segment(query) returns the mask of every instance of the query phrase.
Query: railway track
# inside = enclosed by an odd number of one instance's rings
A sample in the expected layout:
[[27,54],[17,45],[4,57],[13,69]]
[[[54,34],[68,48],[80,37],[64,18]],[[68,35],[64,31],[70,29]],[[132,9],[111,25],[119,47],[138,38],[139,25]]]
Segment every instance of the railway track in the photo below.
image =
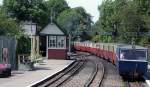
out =
[[99,61],[95,60],[97,61],[93,61],[95,64],[95,68],[92,75],[91,76],[89,80],[85,83],[84,87],[99,87],[101,85],[104,75],[104,68],[103,64]]
[[[84,77],[88,78],[88,80],[86,79],[82,79],[82,77],[78,78],[79,81],[75,81],[75,79],[73,76],[72,79],[69,81],[71,82],[67,81],[69,83],[67,83],[64,85],[60,87],[123,87],[123,83],[122,79],[117,72],[117,71],[114,65],[113,65],[107,61],[99,58],[99,57],[89,55],[86,57],[86,61],[89,62],[93,63],[93,65],[88,67],[94,68],[92,69],[94,70],[90,73],[93,73],[88,77],[86,77],[87,75],[84,75]],[[77,82],[79,83],[77,84],[73,84],[71,83],[76,83]],[[85,73],[87,74],[87,72],[83,72]],[[87,80],[86,82],[83,80]],[[80,81],[81,81],[83,82],[78,82]],[[80,71],[79,73],[81,73]]]
[[146,86],[141,86],[141,84],[135,83],[126,82],[126,85],[124,85],[124,81],[123,80],[117,72],[117,71],[114,65],[105,60],[101,59],[101,58],[84,53],[77,53],[77,55],[75,55],[73,59],[76,59],[76,62],[71,66],[62,72],[52,78],[49,79],[38,86],[35,87],[144,87]]
[[125,87],[148,87],[148,84],[147,86],[143,78],[139,78],[141,79],[135,80],[136,81],[126,79],[125,83]]
[[115,66],[111,63],[105,60],[101,59],[100,59],[102,62],[104,66],[104,73],[103,78],[101,82],[99,87],[124,87],[122,78],[121,77],[117,71]]
[[61,77],[62,78],[56,79],[58,80],[48,85],[48,87],[58,87],[59,86],[72,76],[79,70],[84,63],[85,62],[80,62],[79,64],[66,74]]
[[[85,84],[84,87],[148,87],[143,80],[141,80],[143,81],[139,80],[135,82],[126,82],[127,85],[124,85],[124,82],[122,78],[117,71],[115,66],[110,63],[107,61],[102,59],[98,60],[100,58],[97,58],[97,59],[92,56],[92,58],[88,58],[88,60],[92,61],[95,65],[95,67],[93,71],[93,73]],[[80,87],[82,87],[81,85]],[[91,60],[92,59],[94,60]]]
[[86,58],[86,64],[84,64],[84,67],[80,70],[79,71],[79,72],[72,77],[68,79],[65,83],[64,83],[59,87],[84,87],[85,82],[86,84],[87,79],[89,79],[95,70],[94,66],[95,68],[95,64],[87,59],[89,58],[87,56]]
[[78,71],[85,63],[86,62],[82,61],[83,57],[82,56],[81,60],[76,61],[74,64],[69,67],[58,74],[53,77],[46,80],[35,86],[36,87],[58,87],[59,86],[72,76],[77,72],[78,72]]
[[83,52],[78,54],[84,54],[85,57],[86,55],[86,59],[85,59],[87,62],[82,70],[80,70],[80,72],[74,76],[72,77],[67,81],[65,82],[67,83],[63,83],[60,87],[99,87],[99,85],[100,85],[103,78],[104,70],[104,69],[103,65],[99,59],[99,58],[94,57],[96,56],[92,56],[86,53]]
[[128,82],[128,80],[126,83],[126,87],[146,87],[141,85],[143,84],[137,81],[133,82]]

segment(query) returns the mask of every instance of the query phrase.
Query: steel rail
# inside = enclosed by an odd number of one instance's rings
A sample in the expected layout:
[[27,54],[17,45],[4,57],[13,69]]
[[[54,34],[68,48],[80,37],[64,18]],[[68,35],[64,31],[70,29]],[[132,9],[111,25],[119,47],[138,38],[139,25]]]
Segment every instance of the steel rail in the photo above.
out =
[[71,67],[69,67],[65,70],[57,74],[57,76],[55,76],[52,78],[43,83],[37,86],[40,87],[45,87],[53,83],[59,79],[66,74],[75,67],[79,64],[79,62],[75,62]]
[[102,77],[100,79],[99,83],[99,87],[101,87],[103,79],[104,79],[105,71],[105,69],[103,63],[101,64],[102,66]]
[[[65,82],[77,72],[79,71],[77,70],[80,70],[82,66],[83,66],[85,62],[80,62],[83,64],[81,64],[76,68],[72,71],[71,70],[71,74],[68,75],[70,76],[64,77],[66,79],[62,80],[60,80],[62,81],[58,83],[58,85],[57,83],[55,87],[58,87]],[[49,87],[51,87],[50,85]],[[62,78],[63,78],[63,77],[62,76]],[[57,81],[56,80],[56,82],[57,82]],[[52,87],[53,87],[53,86],[52,85]]]
[[[86,61],[78,60],[78,61],[76,60],[76,62],[74,64],[67,68],[66,69],[58,73],[57,75],[55,75],[45,80],[42,82],[40,84],[36,85],[36,87],[47,87],[57,82],[59,79],[63,78],[66,75],[69,73],[73,71],[76,71],[74,73],[78,71],[78,69],[80,69],[82,65],[83,66],[85,61],[86,62]],[[80,59],[85,59],[83,58],[84,56],[81,56]],[[73,76],[71,75],[71,76]],[[60,86],[58,85],[58,86]],[[79,67],[79,68],[78,67]],[[78,68],[78,69],[77,69]],[[67,78],[68,79],[68,78]]]
[[129,81],[125,81],[125,86],[127,87],[131,87]]
[[91,76],[87,81],[84,86],[85,87],[89,87],[93,81],[98,71],[98,64],[95,63],[95,69],[93,70],[93,74]]
[[[99,68],[98,62],[97,64],[95,61],[95,69],[93,70],[93,74],[91,76],[87,81],[84,86],[85,87],[89,87],[93,84],[92,83],[94,80],[98,72]],[[101,86],[104,76],[105,72],[105,69],[103,63],[101,63],[102,69],[102,74],[100,75],[102,75],[99,80],[99,84],[98,82],[99,87]]]
[[126,87],[142,87],[142,84],[138,81],[133,82],[125,81]]
[[141,87],[141,84],[139,82],[135,82],[136,86],[137,87]]
[[102,65],[103,68],[102,71],[102,76],[99,83],[99,87],[103,86],[102,85],[103,80],[105,75],[105,68],[103,62]]
[[71,70],[67,73],[66,73],[61,77],[51,84],[48,85],[48,87],[58,87],[62,84],[64,83],[77,72],[80,70],[85,63],[86,61],[81,61],[84,59],[85,60],[85,58],[86,57],[82,56],[79,58],[81,59],[78,65]]

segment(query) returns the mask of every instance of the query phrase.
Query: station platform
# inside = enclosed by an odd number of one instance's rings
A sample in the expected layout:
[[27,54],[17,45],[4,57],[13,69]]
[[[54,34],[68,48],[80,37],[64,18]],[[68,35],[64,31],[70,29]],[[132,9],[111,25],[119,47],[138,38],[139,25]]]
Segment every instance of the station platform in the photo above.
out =
[[7,78],[0,78],[0,87],[30,87],[42,81],[47,78],[48,78],[57,73],[61,71],[67,67],[75,61],[73,60],[44,60],[43,63],[39,64],[36,64],[35,66],[35,70],[31,71],[12,71],[12,76],[11,76]]

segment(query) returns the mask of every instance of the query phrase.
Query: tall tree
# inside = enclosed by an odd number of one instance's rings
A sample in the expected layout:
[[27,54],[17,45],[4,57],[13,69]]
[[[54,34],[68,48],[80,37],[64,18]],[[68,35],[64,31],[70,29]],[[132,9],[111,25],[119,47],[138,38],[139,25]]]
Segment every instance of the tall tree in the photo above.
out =
[[[150,27],[149,25],[150,21],[149,10],[150,1],[148,0],[105,0],[99,8],[100,13],[100,17],[98,21],[95,25],[94,27],[97,32],[108,32],[113,34],[109,36],[107,35],[100,35],[101,38],[99,39],[102,41],[112,42],[115,40],[115,42],[122,42],[131,43],[131,38],[135,38],[135,42],[138,43],[136,44],[143,43],[143,39],[145,36],[143,37],[141,34],[141,32],[148,32],[150,31]],[[148,37],[147,40],[149,40]],[[115,36],[115,39],[114,38]],[[109,39],[110,38],[112,39]]]
[[49,0],[45,2],[48,10],[48,14],[51,15],[52,13],[51,12],[53,12],[53,14],[55,14],[54,16],[57,18],[58,15],[63,11],[69,8],[67,2],[64,0]]
[[87,14],[85,10],[81,7],[76,7],[78,8],[74,8],[70,9],[72,8],[62,11],[64,12],[61,12],[59,17],[57,19],[58,24],[65,29],[66,29],[66,30],[68,34],[71,33],[73,37],[77,38],[77,36],[81,36],[81,35],[83,31],[87,31],[89,30],[91,26],[91,22],[92,22],[89,14]]
[[21,37],[22,35],[22,31],[18,24],[14,19],[10,18],[9,19],[6,15],[5,17],[5,13],[1,12],[0,13],[0,35],[6,36],[10,36],[16,38],[17,39]]
[[6,10],[6,12],[9,16],[14,17],[18,19],[18,21],[29,21],[31,20],[39,24],[40,25],[44,25],[48,20],[47,21],[48,17],[47,10],[46,5],[45,5],[43,0],[3,0],[3,6]]
[[[53,15],[55,12],[55,16],[57,19],[57,17],[61,11],[62,11],[69,7],[68,6],[65,0],[47,0],[49,1],[41,0],[3,0],[3,6],[5,9],[7,14],[11,16],[11,17],[15,17],[19,21],[29,21],[33,20],[32,21],[37,23],[40,27],[45,27],[45,26],[49,21],[50,17],[52,13],[51,13],[53,10]],[[54,14],[53,16],[54,18]]]

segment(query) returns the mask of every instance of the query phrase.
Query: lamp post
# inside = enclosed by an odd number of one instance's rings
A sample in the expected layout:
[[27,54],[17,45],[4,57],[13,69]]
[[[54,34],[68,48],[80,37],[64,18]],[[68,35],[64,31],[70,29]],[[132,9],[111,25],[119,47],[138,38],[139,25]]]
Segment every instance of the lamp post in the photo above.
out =
[[68,55],[70,55],[71,49],[71,27],[74,25],[70,22],[67,24],[67,28],[70,29],[70,30],[67,31],[68,39]]
[[69,32],[69,53],[71,53],[71,34]]

